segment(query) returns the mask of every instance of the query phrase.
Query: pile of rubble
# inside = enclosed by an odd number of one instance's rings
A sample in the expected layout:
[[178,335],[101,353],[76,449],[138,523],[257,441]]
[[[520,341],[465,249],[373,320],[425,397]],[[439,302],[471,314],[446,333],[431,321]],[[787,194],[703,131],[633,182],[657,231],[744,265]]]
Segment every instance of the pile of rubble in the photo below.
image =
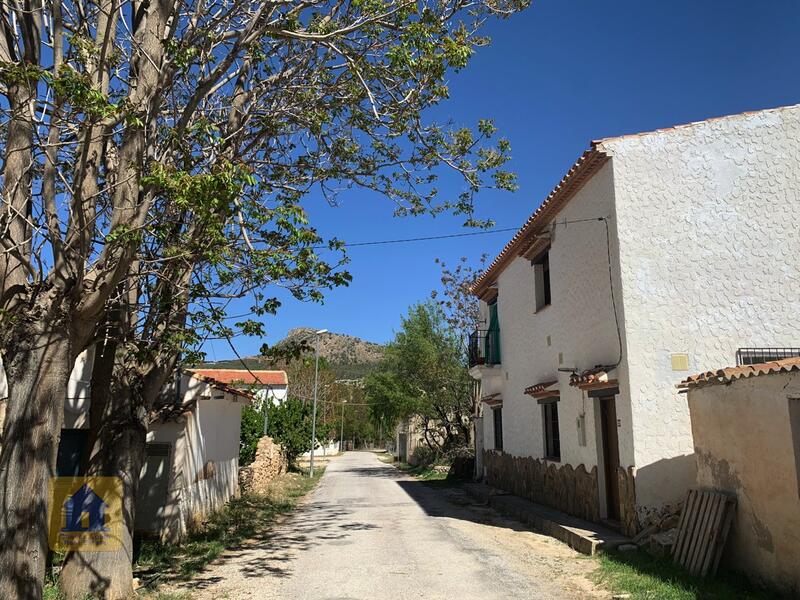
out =
[[267,485],[276,477],[286,472],[288,468],[288,460],[282,447],[274,442],[271,437],[264,437],[259,440],[254,461],[249,465],[239,470],[239,482],[242,493],[253,493],[262,494],[266,492]]
[[641,531],[632,540],[634,544],[640,548],[647,549],[652,554],[660,556],[670,556],[677,534],[677,529],[683,505],[683,501],[672,504],[665,505],[659,513],[650,515]]

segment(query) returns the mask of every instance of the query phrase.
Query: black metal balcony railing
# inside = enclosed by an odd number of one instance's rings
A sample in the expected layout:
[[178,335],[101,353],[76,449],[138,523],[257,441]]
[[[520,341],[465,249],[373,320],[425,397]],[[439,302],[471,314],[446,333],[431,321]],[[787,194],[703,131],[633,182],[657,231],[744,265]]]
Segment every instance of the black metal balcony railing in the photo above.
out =
[[800,348],[784,347],[749,347],[747,348],[739,348],[736,353],[736,362],[737,366],[750,365],[756,364],[789,358],[800,357]]
[[468,360],[470,368],[477,365],[496,365],[500,364],[500,334],[499,329],[492,329],[488,330],[478,330],[469,335],[468,354]]

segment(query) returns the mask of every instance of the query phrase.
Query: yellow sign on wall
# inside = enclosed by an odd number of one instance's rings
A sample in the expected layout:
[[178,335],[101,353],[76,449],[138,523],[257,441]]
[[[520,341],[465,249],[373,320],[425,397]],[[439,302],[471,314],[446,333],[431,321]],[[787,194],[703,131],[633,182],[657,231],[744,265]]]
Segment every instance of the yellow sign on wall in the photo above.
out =
[[57,477],[50,480],[49,542],[51,549],[59,551],[111,551],[120,549],[123,523],[122,516],[122,483],[119,477]]

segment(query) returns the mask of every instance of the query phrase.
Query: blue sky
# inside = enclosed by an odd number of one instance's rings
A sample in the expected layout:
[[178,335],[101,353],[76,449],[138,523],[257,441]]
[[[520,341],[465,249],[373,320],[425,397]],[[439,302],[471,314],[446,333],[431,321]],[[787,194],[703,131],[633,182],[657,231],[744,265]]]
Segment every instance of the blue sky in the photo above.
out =
[[[511,141],[513,158],[509,166],[518,175],[519,189],[516,193],[486,191],[478,200],[478,215],[495,219],[498,228],[520,226],[593,139],[648,130],[712,117],[800,102],[800,1],[778,0],[757,3],[740,0],[674,0],[667,2],[632,0],[534,0],[532,7],[509,20],[491,23],[487,30],[493,44],[478,51],[467,69],[450,77],[451,100],[431,116],[439,120],[451,118],[459,125],[474,125],[479,118],[492,118],[503,136]],[[238,337],[234,342],[240,355],[256,354],[262,342],[275,343],[293,326],[321,327],[378,342],[390,340],[408,306],[427,298],[438,282],[437,256],[453,264],[462,255],[476,260],[483,251],[495,255],[512,234],[499,233],[476,237],[350,249],[352,284],[329,293],[321,306],[287,299],[277,316],[266,320],[267,340]],[[391,204],[379,195],[358,192],[342,195],[338,207],[330,207],[319,198],[308,198],[309,216],[322,235],[356,242],[460,233],[462,219],[449,217],[393,218]],[[226,341],[208,341],[204,348],[210,361],[234,356]],[[443,190],[455,195],[460,189]]]

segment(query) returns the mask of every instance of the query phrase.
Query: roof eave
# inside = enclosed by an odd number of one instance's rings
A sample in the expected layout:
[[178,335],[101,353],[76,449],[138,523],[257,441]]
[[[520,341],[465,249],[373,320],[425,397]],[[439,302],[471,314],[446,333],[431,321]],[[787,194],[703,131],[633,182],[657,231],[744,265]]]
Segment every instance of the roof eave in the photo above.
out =
[[481,299],[494,283],[498,275],[515,259],[526,254],[542,234],[545,227],[583,186],[610,158],[597,143],[592,143],[591,149],[586,150],[557,185],[517,232],[485,271],[470,288],[470,292]]

